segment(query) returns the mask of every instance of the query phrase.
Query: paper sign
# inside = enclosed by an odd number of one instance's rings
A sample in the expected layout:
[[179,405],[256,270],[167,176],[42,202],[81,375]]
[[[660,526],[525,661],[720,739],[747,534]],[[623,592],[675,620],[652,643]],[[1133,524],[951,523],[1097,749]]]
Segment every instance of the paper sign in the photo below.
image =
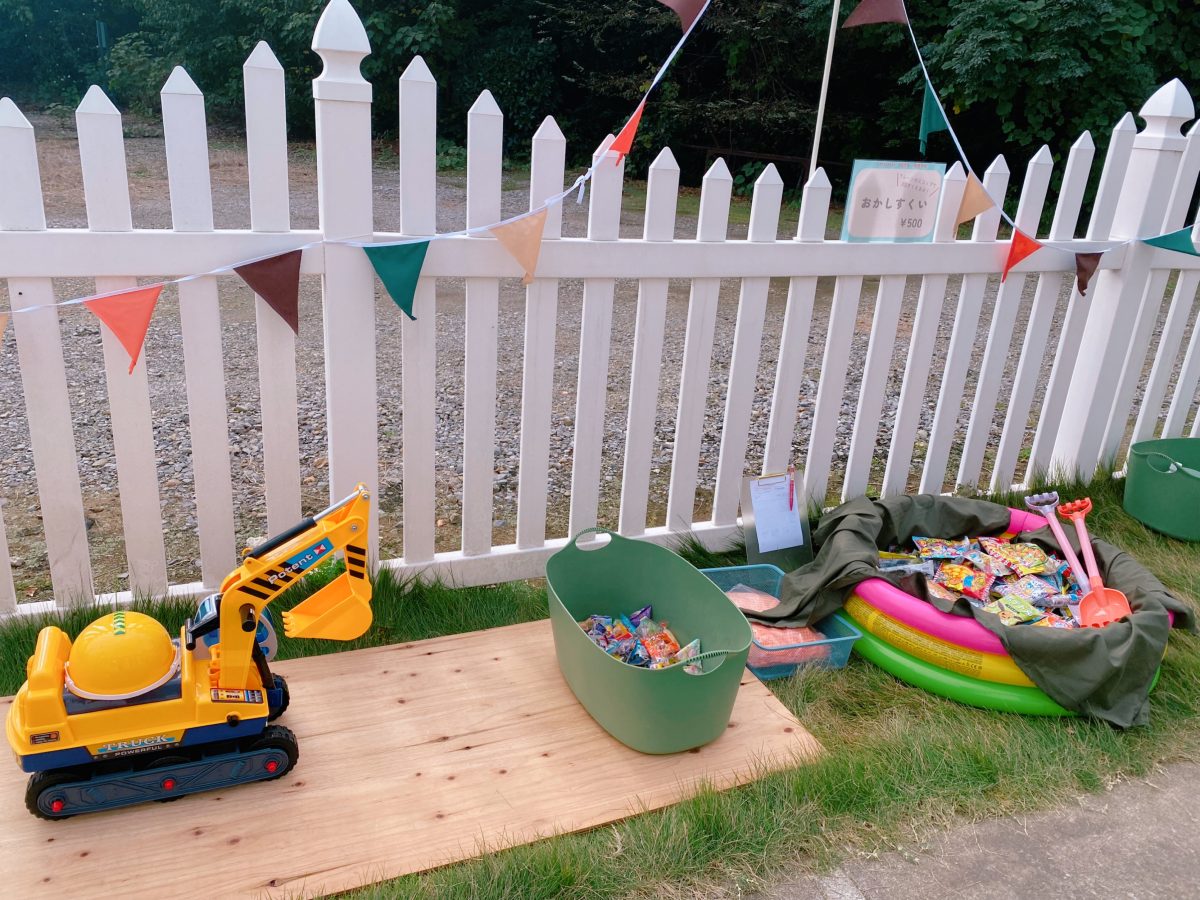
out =
[[804,535],[801,523],[800,505],[792,478],[787,474],[751,479],[749,487],[759,551],[765,553],[804,545]]
[[941,163],[856,160],[853,167],[842,232],[842,240],[852,242],[928,242],[932,240],[945,165]]

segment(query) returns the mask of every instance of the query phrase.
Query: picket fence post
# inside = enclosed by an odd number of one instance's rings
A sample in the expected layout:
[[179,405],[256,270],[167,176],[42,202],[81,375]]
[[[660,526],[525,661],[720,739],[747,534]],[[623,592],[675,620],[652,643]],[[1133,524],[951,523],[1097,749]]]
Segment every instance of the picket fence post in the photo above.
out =
[[[373,566],[378,560],[378,413],[375,336],[375,287],[373,270],[361,248],[336,243],[324,246],[323,307],[328,455],[331,500],[347,495],[359,480],[372,491],[368,554]],[[360,63],[371,51],[363,24],[347,0],[331,0],[319,19],[311,48],[321,57],[325,67],[313,83],[316,131],[319,219],[322,236],[329,241],[354,240],[369,241],[373,234],[371,127],[372,86],[360,74]]]
[[[1064,416],[1053,448],[1052,467],[1063,474],[1088,477],[1102,460],[1104,438],[1121,373],[1120,367],[1127,356],[1155,250],[1137,241],[1127,247],[1123,267],[1098,271],[1073,375],[1066,393]],[[1129,239],[1157,234],[1186,142],[1180,127],[1194,116],[1194,104],[1181,82],[1177,78],[1158,90],[1139,111],[1147,126],[1136,136],[1130,161],[1114,216],[1112,237]]]
[[[61,342],[59,316],[51,278],[8,278],[8,292],[11,308],[42,307],[12,317],[34,462],[51,579],[58,604],[89,604],[94,592],[71,411]],[[5,188],[0,193],[0,231],[44,231],[46,227],[36,145],[32,127],[10,98],[0,98],[0,157],[5,167]]]
[[[107,326],[100,326],[117,474],[118,490],[129,576],[128,587],[136,594],[153,596],[166,593],[168,583],[147,372],[145,351],[130,374],[127,352]],[[120,112],[98,86],[91,86],[75,112],[89,230],[99,232],[128,232],[133,228]],[[137,279],[130,276],[97,277],[96,291],[105,293],[137,287]]]

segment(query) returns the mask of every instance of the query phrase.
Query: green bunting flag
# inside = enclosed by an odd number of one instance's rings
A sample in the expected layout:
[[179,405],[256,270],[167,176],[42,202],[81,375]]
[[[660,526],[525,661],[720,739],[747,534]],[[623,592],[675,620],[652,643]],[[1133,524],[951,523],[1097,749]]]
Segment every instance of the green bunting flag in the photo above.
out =
[[920,151],[923,157],[926,153],[928,136],[934,132],[950,130],[948,124],[937,101],[936,97],[928,81],[925,83],[920,126]]
[[398,307],[414,322],[413,307],[415,291],[430,241],[424,240],[396,244],[363,246],[364,250],[388,293]]
[[1193,228],[1190,226],[1173,232],[1151,238],[1143,239],[1144,243],[1152,246],[1184,253],[1195,256],[1200,256],[1200,254],[1192,240],[1192,234]]

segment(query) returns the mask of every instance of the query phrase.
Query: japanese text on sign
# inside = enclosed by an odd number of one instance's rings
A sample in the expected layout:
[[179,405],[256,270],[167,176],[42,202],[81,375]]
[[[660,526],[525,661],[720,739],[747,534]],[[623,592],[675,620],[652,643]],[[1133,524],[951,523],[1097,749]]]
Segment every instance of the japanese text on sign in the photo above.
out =
[[851,185],[846,207],[842,239],[853,242],[890,241],[919,242],[932,240],[945,165],[935,163],[857,160],[854,164]]

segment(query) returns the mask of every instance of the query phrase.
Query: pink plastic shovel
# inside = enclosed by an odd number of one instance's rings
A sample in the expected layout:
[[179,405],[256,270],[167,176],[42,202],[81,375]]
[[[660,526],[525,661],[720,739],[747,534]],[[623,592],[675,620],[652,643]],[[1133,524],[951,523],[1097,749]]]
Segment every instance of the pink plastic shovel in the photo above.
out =
[[1125,595],[1118,590],[1105,587],[1101,578],[1085,523],[1085,517],[1092,509],[1091,498],[1084,498],[1058,506],[1058,512],[1065,518],[1070,518],[1074,523],[1087,565],[1090,590],[1083,598],[1079,606],[1079,616],[1081,624],[1086,627],[1103,627],[1133,613]]
[[1025,503],[1028,508],[1042,515],[1046,521],[1059,545],[1065,559],[1068,564],[1075,579],[1081,584],[1085,576],[1085,572],[1067,539],[1066,535],[1056,516],[1056,512],[1060,499],[1058,493],[1053,491],[1025,497]]

